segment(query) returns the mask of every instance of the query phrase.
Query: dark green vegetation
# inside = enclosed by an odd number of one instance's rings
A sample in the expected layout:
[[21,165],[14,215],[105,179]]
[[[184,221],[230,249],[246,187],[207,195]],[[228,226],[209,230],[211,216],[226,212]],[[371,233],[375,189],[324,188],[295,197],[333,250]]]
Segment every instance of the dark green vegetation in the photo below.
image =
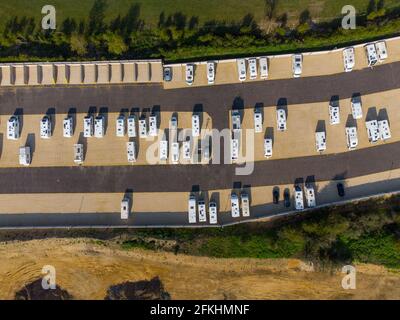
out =
[[[258,258],[295,258],[308,259],[320,266],[357,262],[380,264],[393,268],[400,268],[400,195],[385,200],[371,201],[319,210],[302,217],[289,218],[285,221],[280,220],[274,223],[252,223],[217,229],[213,228],[205,229],[163,229],[141,230],[135,232],[135,238],[141,240],[127,241],[123,244],[125,249],[136,247],[152,249],[157,248],[161,250],[165,249],[163,245],[157,246],[157,240],[176,240],[176,246],[165,250],[173,250],[177,253],[225,258],[247,257]],[[147,241],[147,245],[142,244]]]
[[322,0],[317,2],[310,0],[250,0],[245,2],[237,0],[213,1],[176,0],[147,0],[142,2],[131,0],[111,0],[52,1],[57,10],[57,31],[42,31],[40,9],[46,2],[41,0],[19,0],[7,3],[3,0],[1,4],[0,43],[0,57],[2,61],[48,60],[162,58],[171,61],[258,54],[279,53],[300,50],[314,50],[346,45],[399,34],[400,27],[400,4],[395,0],[356,0],[352,3],[358,11],[357,30],[342,30],[341,25],[341,8],[348,2],[343,0],[332,1]]

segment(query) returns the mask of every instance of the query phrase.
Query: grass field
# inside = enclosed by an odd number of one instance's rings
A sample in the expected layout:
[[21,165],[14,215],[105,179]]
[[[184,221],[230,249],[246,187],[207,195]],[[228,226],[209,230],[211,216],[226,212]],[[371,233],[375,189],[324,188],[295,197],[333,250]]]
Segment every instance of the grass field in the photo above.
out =
[[[141,8],[140,16],[148,26],[153,26],[157,25],[160,13],[164,12],[166,16],[180,12],[188,17],[197,16],[200,23],[210,20],[238,21],[248,13],[253,14],[256,22],[262,22],[265,17],[265,0],[249,0],[245,1],[237,0],[144,0],[140,1],[132,0],[109,0],[107,9],[106,20],[111,20],[119,14],[124,15],[131,4],[139,3]],[[328,20],[341,16],[341,9],[344,5],[349,4],[349,0],[277,0],[276,16],[287,13],[289,23],[296,24],[302,11],[308,9],[312,18],[319,20]],[[18,0],[10,1],[0,0],[0,27],[11,17],[16,15],[20,17],[24,16],[33,17],[38,24],[41,19],[41,7],[51,2],[47,0]],[[59,23],[69,16],[78,20],[86,19],[94,0],[52,0],[51,4],[55,6],[57,13],[57,19]],[[359,13],[365,13],[368,6],[369,0],[352,0],[351,3]],[[390,8],[399,4],[399,0],[385,0],[385,8]]]

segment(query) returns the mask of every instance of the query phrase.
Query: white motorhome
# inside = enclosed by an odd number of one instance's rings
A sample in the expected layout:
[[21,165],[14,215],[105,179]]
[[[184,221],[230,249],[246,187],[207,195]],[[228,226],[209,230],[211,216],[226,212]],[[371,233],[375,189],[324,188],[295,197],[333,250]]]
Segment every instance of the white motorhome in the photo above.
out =
[[239,154],[239,139],[232,138],[231,141],[231,161],[234,162],[238,160]]
[[300,185],[296,185],[294,189],[295,193],[295,209],[298,210],[303,210],[304,208],[304,204],[303,191]]
[[214,84],[215,78],[215,62],[211,61],[207,62],[207,76],[208,84]]
[[305,195],[307,203],[307,206],[311,208],[316,206],[315,192],[313,186],[310,184],[306,184],[305,187]]
[[205,161],[209,161],[211,157],[210,142],[211,137],[208,135],[203,139],[202,144],[202,154]]
[[206,214],[206,208],[205,201],[201,200],[199,200],[198,203],[199,222],[205,222],[207,221]]
[[386,42],[384,41],[377,41],[375,45],[378,58],[379,61],[382,62],[387,59],[388,55],[386,46]]
[[186,82],[188,85],[192,85],[193,84],[194,76],[194,65],[192,64],[186,64],[186,68],[185,72],[186,78]]
[[272,157],[273,147],[272,139],[271,138],[268,138],[264,139],[264,157],[268,158]]
[[190,141],[185,141],[183,142],[182,153],[183,159],[187,161],[191,159],[191,145]]
[[49,139],[51,136],[51,132],[52,128],[51,127],[51,120],[49,116],[45,115],[40,122],[40,137],[43,139]]
[[365,46],[366,54],[367,56],[368,66],[372,67],[373,66],[378,62],[378,56],[376,50],[375,44],[374,43],[370,43]]
[[142,138],[146,138],[148,133],[147,131],[147,127],[146,118],[142,118],[140,119],[139,120],[139,137]]
[[94,136],[97,138],[103,138],[105,133],[105,118],[103,115],[99,115],[95,118],[94,127]]
[[316,144],[316,148],[317,152],[322,152],[326,150],[326,133],[323,131],[319,132],[316,132],[315,134]]
[[171,145],[171,153],[172,163],[174,164],[178,164],[179,162],[179,143],[177,142],[173,142]]
[[354,119],[362,119],[363,115],[362,108],[361,99],[358,97],[353,97],[351,101],[351,105],[352,115]]
[[19,163],[20,165],[29,166],[31,162],[31,151],[29,146],[19,147]]
[[346,133],[346,140],[348,149],[351,150],[356,148],[358,144],[357,128],[355,127],[346,127],[345,131]]
[[245,217],[249,217],[250,215],[250,204],[249,195],[247,193],[243,192],[241,194],[241,198],[242,216]]
[[84,153],[83,155],[84,148],[83,144],[74,144],[73,148],[74,150],[74,163],[78,164],[82,164],[84,160]]
[[355,51],[353,47],[348,47],[350,48],[346,48],[343,50],[343,54],[344,68],[345,72],[351,72],[353,69],[355,65]]
[[251,58],[248,60],[249,70],[250,79],[253,80],[257,78],[257,60],[255,58]]
[[331,125],[335,125],[340,123],[340,116],[339,105],[337,105],[329,104],[329,121]]
[[159,157],[160,161],[164,161],[168,159],[168,141],[166,140],[160,140],[159,145]]
[[209,205],[209,220],[210,224],[217,224],[217,206],[216,202],[210,202]]
[[242,82],[246,80],[246,63],[245,59],[237,59],[237,66],[238,70],[239,80],[240,81]]
[[293,77],[296,78],[300,77],[302,73],[302,66],[303,58],[301,54],[294,54],[292,57],[292,61]]
[[73,119],[71,116],[67,116],[67,117],[63,119],[63,136],[69,138],[73,136]]
[[378,141],[380,136],[379,133],[378,121],[376,120],[369,120],[371,121],[366,121],[366,126],[368,138],[369,142],[374,143]]
[[134,141],[130,141],[126,143],[127,153],[127,159],[129,163],[133,163],[136,162],[136,150],[135,143]]
[[121,202],[121,207],[120,216],[122,220],[125,220],[129,218],[130,199],[126,197],[125,196]]
[[235,110],[232,110],[231,114],[232,124],[232,128],[233,132],[240,132],[241,128],[241,119],[239,111]]
[[158,135],[157,120],[157,116],[155,115],[151,115],[149,118],[149,135],[154,137]]
[[286,117],[286,113],[284,109],[280,108],[276,110],[277,120],[277,127],[278,131],[286,131],[287,127]]
[[136,119],[134,115],[130,115],[127,120],[127,125],[128,137],[136,137]]
[[19,117],[15,115],[14,115],[10,117],[7,123],[7,139],[16,140],[20,137],[20,126]]
[[259,62],[260,78],[263,79],[267,79],[268,77],[268,62],[267,57],[261,57],[259,58]]
[[197,219],[196,218],[196,200],[195,196],[191,195],[189,198],[188,203],[188,217],[189,223],[196,223]]
[[239,199],[236,193],[232,192],[231,195],[231,216],[234,218],[240,217],[240,210],[239,203]]
[[199,115],[195,114],[193,114],[192,117],[192,133],[193,137],[196,137],[200,135],[200,119]]
[[261,110],[257,108],[254,112],[254,122],[255,132],[257,133],[261,133],[263,128],[263,119]]
[[92,115],[88,115],[84,117],[84,136],[85,138],[92,137],[93,135],[93,117]]
[[125,133],[125,117],[124,115],[120,115],[116,120],[116,136],[119,137],[124,137]]
[[378,125],[379,129],[380,138],[384,141],[391,138],[391,133],[388,120],[384,119],[386,120],[382,120],[378,121]]

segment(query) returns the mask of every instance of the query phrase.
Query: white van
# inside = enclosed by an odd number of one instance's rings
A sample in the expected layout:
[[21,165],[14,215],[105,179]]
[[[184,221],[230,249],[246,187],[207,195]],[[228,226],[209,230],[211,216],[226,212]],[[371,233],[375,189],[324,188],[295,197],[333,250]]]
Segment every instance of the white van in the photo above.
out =
[[217,204],[214,202],[210,202],[209,205],[209,220],[210,224],[217,224]]
[[82,164],[84,160],[83,149],[83,144],[74,144],[74,162],[77,164]]
[[49,116],[45,115],[42,119],[40,123],[40,137],[43,139],[49,139],[51,136],[51,120]]
[[257,78],[257,60],[254,58],[250,58],[248,61],[249,69],[250,79],[253,80]]
[[122,220],[125,220],[129,218],[129,217],[130,199],[126,197],[125,196],[121,202],[121,216],[120,216]]
[[239,80],[240,81],[242,82],[246,80],[246,63],[245,59],[237,59],[237,66],[238,70]]
[[264,139],[264,157],[269,158],[272,156],[273,148],[272,140],[271,138],[268,138]]
[[193,84],[194,76],[194,65],[192,64],[186,64],[186,71],[185,69],[186,81],[187,85],[191,85]]
[[343,50],[343,54],[344,68],[345,72],[351,72],[353,69],[355,65],[355,51],[353,47],[348,47],[350,48],[346,48]]
[[136,119],[134,115],[130,115],[128,118],[127,123],[128,133],[128,137],[136,137]]
[[19,163],[20,165],[29,166],[31,162],[31,151],[29,146],[24,146],[26,147],[20,147],[19,150]]
[[231,216],[234,218],[240,217],[240,210],[239,203],[239,199],[236,193],[232,192],[231,195]]
[[189,223],[196,223],[196,200],[195,196],[191,195],[189,198],[188,203],[188,217]]
[[116,120],[116,136],[119,137],[124,137],[125,133],[125,117],[124,115],[120,115]]
[[130,141],[126,143],[127,153],[127,159],[129,163],[133,163],[136,162],[136,152],[135,143],[134,141]]
[[73,136],[73,119],[71,116],[67,116],[63,121],[63,136],[69,138]]
[[85,138],[92,137],[93,135],[93,117],[92,115],[88,115],[84,117],[84,136]]
[[296,78],[300,77],[302,73],[302,63],[303,59],[301,54],[294,54],[292,57],[292,61],[293,77]]
[[215,78],[215,62],[211,61],[207,62],[207,76],[208,84],[214,84]]
[[205,222],[207,221],[206,214],[206,208],[205,201],[201,200],[198,203],[199,222]]
[[94,136],[97,138],[103,138],[105,133],[105,118],[103,115],[99,115],[95,118],[94,127]]
[[261,57],[259,58],[259,62],[260,78],[263,79],[267,79],[268,77],[268,62],[267,57]]
[[11,116],[7,123],[7,139],[16,140],[20,137],[20,128],[19,117],[15,115],[14,115],[12,116]]

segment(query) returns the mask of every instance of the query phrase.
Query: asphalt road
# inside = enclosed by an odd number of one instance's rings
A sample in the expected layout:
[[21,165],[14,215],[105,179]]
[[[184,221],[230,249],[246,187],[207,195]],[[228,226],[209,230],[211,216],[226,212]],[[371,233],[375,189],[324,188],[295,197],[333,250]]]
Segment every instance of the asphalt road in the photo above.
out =
[[[13,114],[18,107],[25,114],[42,114],[52,107],[58,113],[68,112],[70,108],[75,108],[76,112],[87,112],[90,107],[105,108],[109,112],[135,108],[141,110],[155,106],[162,111],[190,111],[196,108],[208,112],[212,117],[216,128],[227,128],[228,110],[234,107],[252,107],[256,104],[275,105],[282,99],[286,99],[288,104],[327,101],[335,95],[345,99],[356,93],[366,94],[388,90],[400,87],[400,63],[392,63],[374,68],[328,76],[281,80],[265,81],[250,83],[165,90],[160,85],[98,86],[76,86],[0,88],[0,114]],[[146,191],[189,191],[197,184],[201,190],[231,188],[236,181],[248,186],[273,185],[293,182],[298,178],[313,176],[315,180],[327,180],[347,178],[388,170],[400,167],[400,142],[334,155],[256,162],[253,174],[248,176],[236,176],[234,165],[134,166],[86,167],[12,168],[0,169],[0,193],[86,192],[122,192],[129,188],[137,192]]]

